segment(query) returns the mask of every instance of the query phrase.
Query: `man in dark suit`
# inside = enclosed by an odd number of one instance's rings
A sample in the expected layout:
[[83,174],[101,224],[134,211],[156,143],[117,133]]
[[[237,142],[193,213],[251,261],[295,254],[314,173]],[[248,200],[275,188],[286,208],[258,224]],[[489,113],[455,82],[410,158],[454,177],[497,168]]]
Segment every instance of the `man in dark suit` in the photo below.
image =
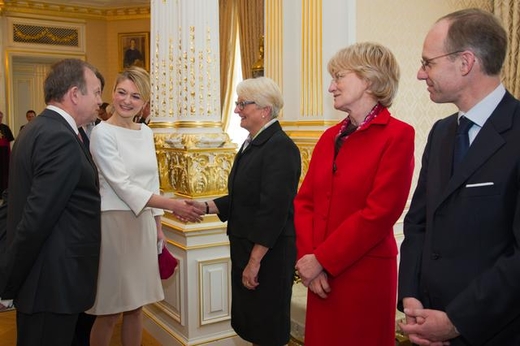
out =
[[[400,325],[414,343],[421,345],[520,345],[520,102],[507,92],[501,83],[500,74],[507,48],[507,36],[499,21],[490,13],[475,8],[451,13],[437,21],[427,35],[423,46],[422,65],[418,73],[418,79],[426,81],[431,100],[437,103],[454,103],[460,111],[436,122],[431,130],[424,153],[420,175],[410,209],[404,220],[405,239],[401,247],[401,258],[399,276],[399,306],[406,313],[406,322]],[[469,123],[469,132],[461,133],[462,123]],[[466,154],[460,153],[469,144]]]
[[[90,346],[90,335],[92,327],[95,321],[96,317],[95,315],[91,315],[81,312],[78,317],[75,329],[74,337],[71,346]],[[97,122],[91,122],[77,128],[82,141],[85,147],[89,152],[90,138],[90,132]],[[101,85],[101,93],[103,92],[105,84],[105,80],[102,74],[97,70],[96,76],[99,80]],[[98,117],[101,110],[106,103],[102,103],[102,104],[98,110]]]
[[101,100],[101,86],[94,67],[78,59],[66,59],[54,65],[45,80],[44,91],[47,108],[21,132],[13,148],[10,170],[7,235],[7,249],[0,265],[0,297],[13,298],[17,312],[17,345],[38,345],[69,346],[72,341],[78,314],[92,306],[96,290],[100,244],[100,201],[97,170],[87,150],[78,136],[78,127],[95,120]]

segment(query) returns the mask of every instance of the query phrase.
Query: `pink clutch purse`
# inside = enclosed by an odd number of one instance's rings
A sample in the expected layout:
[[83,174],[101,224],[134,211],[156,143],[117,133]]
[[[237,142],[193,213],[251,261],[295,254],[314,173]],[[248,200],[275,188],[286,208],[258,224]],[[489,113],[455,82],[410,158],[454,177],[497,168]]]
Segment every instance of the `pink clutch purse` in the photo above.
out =
[[166,246],[164,246],[161,253],[158,256],[159,270],[161,279],[164,280],[170,278],[173,274],[177,266],[178,262],[175,258],[169,251]]

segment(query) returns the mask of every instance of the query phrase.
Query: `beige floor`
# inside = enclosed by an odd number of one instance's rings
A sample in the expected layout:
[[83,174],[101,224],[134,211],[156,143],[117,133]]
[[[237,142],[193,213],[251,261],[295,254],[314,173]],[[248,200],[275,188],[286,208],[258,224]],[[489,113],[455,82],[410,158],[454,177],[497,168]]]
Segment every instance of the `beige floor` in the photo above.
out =
[[[8,311],[0,311],[0,346],[12,346],[16,345],[16,326],[15,319],[16,315],[14,310]],[[161,346],[161,344],[157,341],[149,334],[145,331],[143,331],[143,339],[141,345],[144,346]],[[120,329],[118,325],[114,334],[110,346],[120,346],[120,335],[119,331]]]

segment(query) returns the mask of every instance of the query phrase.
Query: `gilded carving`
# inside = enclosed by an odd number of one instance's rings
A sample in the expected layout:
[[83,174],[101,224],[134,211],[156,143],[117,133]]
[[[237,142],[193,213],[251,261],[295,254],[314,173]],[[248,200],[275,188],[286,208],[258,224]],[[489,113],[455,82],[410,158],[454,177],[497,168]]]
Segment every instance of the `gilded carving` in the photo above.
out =
[[13,42],[25,42],[49,44],[61,45],[78,46],[78,31],[75,29],[69,29],[48,27],[28,25],[14,24],[13,27]]
[[155,141],[159,166],[161,189],[166,192],[174,192],[179,195],[193,198],[197,197],[222,195],[227,193],[227,179],[233,163],[236,152],[236,145],[231,142],[226,133],[211,133],[197,134],[176,133],[172,134],[156,134]]
[[301,168],[302,172],[301,174],[300,183],[302,182],[308,170],[313,151],[315,145],[314,144],[310,144],[302,145],[304,144],[299,144],[298,146],[300,150],[301,160]]

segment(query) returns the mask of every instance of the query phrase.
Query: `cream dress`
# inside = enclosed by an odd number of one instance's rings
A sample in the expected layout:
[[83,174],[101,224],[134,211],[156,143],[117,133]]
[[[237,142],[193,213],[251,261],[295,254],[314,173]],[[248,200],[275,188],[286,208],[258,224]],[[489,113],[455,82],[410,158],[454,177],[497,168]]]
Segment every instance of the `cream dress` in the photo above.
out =
[[95,315],[113,314],[133,310],[147,304],[163,300],[164,295],[159,274],[157,252],[157,231],[154,216],[163,214],[163,210],[144,207],[153,193],[159,194],[159,183],[158,170],[152,130],[142,124],[140,130],[132,130],[101,122],[92,131],[90,147],[93,158],[99,170],[101,201],[101,228],[102,238],[96,300],[94,306],[86,312]]

